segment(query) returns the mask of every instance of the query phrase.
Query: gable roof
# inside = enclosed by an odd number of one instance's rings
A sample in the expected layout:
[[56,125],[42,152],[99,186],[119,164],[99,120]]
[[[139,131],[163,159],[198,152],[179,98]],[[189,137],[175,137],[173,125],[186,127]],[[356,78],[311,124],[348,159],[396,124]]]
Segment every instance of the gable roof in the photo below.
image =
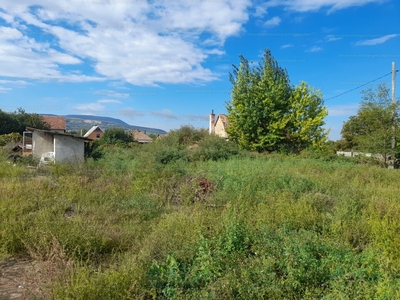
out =
[[214,125],[216,125],[219,119],[220,119],[222,123],[224,128],[226,128],[228,123],[227,118],[228,117],[224,114],[219,114],[216,120],[215,121]]
[[51,130],[66,130],[66,119],[65,117],[55,116],[41,116],[44,121],[48,124],[49,124]]
[[86,133],[83,137],[87,137],[96,130],[98,129],[102,131],[103,133],[103,130],[97,125],[93,125],[95,126],[91,126],[93,127],[87,132]]
[[134,140],[135,140],[139,142],[152,142],[153,140],[143,132],[142,132],[139,130],[135,130],[134,132],[133,130],[133,134]]

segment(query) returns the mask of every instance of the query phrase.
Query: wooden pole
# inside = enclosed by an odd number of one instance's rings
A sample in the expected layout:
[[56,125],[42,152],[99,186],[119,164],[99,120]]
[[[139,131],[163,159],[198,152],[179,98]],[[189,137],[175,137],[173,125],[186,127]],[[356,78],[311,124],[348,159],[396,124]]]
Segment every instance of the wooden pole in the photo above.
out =
[[395,137],[396,129],[396,116],[395,97],[395,85],[396,73],[396,69],[395,62],[392,62],[392,103],[393,107],[392,116],[392,143],[391,145],[392,151],[391,168],[394,168],[395,162],[395,155],[396,141]]

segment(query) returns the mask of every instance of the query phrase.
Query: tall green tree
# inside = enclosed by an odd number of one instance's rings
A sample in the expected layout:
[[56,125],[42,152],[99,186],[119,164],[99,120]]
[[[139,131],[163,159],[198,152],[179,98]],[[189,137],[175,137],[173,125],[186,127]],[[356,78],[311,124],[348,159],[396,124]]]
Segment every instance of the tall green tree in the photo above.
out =
[[289,111],[286,112],[283,122],[285,125],[284,131],[286,145],[293,153],[311,146],[319,146],[327,140],[327,131],[321,126],[325,124],[324,119],[327,114],[327,110],[323,103],[323,97],[320,91],[308,86],[306,82],[301,82],[300,85],[294,88],[289,99]]
[[41,116],[35,113],[26,113],[24,109],[22,108],[18,108],[18,110],[12,114],[19,124],[19,128],[18,132],[22,134],[22,132],[26,130],[26,127],[31,127],[39,129],[50,129],[49,123],[48,125]]
[[17,121],[13,115],[5,112],[0,109],[0,135],[7,134],[14,132],[19,132],[20,126],[19,122]]
[[288,151],[297,152],[309,146],[320,143],[326,139],[327,133],[322,128],[327,111],[323,104],[322,93],[311,88],[304,82],[297,87],[293,87],[290,83],[287,71],[281,68],[273,57],[270,50],[266,49],[264,53],[262,61],[258,66],[252,67],[247,59],[240,55],[239,67],[233,66],[233,73],[229,75],[232,86],[231,101],[227,103],[228,119],[229,124],[227,131],[230,139],[237,142],[241,148],[260,151]]
[[22,108],[18,108],[18,110],[11,113],[7,113],[1,110],[0,111],[0,134],[7,134],[15,132],[22,134],[26,129],[26,127],[32,127],[40,129],[48,129],[51,127],[46,123],[41,116],[35,113],[26,113]]
[[[341,134],[347,148],[357,150],[368,152],[377,153],[384,155],[391,153],[391,144],[393,133],[393,126],[398,127],[399,120],[397,116],[398,104],[393,104],[390,95],[390,90],[385,83],[380,83],[375,90],[371,88],[361,91],[362,98],[357,115],[350,117],[348,121],[343,124]],[[399,136],[398,130],[396,131],[397,141]],[[393,112],[395,113],[393,117]]]

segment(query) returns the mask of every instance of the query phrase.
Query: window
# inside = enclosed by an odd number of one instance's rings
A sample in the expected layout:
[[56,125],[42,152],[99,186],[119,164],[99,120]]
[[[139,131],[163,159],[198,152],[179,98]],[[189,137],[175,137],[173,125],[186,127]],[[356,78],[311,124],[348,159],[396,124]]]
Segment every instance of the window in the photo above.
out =
[[98,134],[97,132],[96,137],[96,138],[100,138],[101,137],[99,132]]

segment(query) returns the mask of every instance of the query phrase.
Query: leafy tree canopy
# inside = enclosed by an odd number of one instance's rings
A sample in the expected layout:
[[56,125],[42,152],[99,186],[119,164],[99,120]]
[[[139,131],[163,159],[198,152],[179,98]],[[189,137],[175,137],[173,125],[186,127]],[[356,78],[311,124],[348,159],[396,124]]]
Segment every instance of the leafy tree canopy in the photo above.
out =
[[310,87],[304,82],[295,87],[291,85],[286,70],[282,69],[272,55],[270,50],[266,49],[261,63],[254,67],[247,59],[240,55],[239,67],[233,66],[233,73],[229,75],[232,86],[231,100],[227,105],[229,125],[227,131],[230,139],[237,142],[241,148],[260,151],[283,151],[298,152],[310,146],[321,144],[327,137],[327,132],[322,128],[327,112],[326,108],[323,104],[323,98],[321,92]]
[[128,144],[132,142],[134,142],[134,140],[133,136],[131,132],[127,132],[122,128],[111,128],[106,130],[105,130],[104,134],[97,142],[100,144]]
[[20,108],[15,112],[9,113],[3,112],[5,111],[0,110],[0,134],[7,134],[15,132],[22,134],[26,129],[26,127],[32,127],[40,129],[50,129],[50,125],[45,122],[41,116],[35,113],[26,113],[24,109]]
[[350,117],[348,121],[344,123],[341,131],[342,139],[342,144],[343,150],[351,150],[351,149],[375,153],[386,154],[391,151],[391,144],[393,132],[393,125],[398,126],[397,110],[398,104],[393,104],[390,95],[390,91],[385,83],[380,83],[375,90],[371,88],[361,91],[362,99],[357,115]]

